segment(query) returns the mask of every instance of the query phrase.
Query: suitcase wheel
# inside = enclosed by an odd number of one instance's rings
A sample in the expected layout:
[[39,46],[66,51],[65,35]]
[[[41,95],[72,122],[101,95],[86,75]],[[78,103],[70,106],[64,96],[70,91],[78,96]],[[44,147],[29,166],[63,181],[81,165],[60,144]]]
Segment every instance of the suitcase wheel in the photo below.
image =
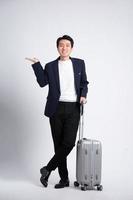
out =
[[79,183],[76,181],[75,180],[74,185],[75,187],[79,187]]
[[88,190],[87,189],[87,186],[81,186],[81,190],[84,191]]
[[98,191],[102,191],[103,190],[103,186],[102,185],[98,185],[97,188]]

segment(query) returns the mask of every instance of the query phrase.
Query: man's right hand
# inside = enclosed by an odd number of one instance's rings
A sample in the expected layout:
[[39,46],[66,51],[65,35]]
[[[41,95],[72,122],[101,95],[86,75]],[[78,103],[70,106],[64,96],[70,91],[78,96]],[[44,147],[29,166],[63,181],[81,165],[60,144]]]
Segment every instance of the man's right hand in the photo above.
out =
[[33,63],[33,64],[39,62],[39,60],[38,59],[34,57],[35,58],[28,58],[26,57],[25,59]]

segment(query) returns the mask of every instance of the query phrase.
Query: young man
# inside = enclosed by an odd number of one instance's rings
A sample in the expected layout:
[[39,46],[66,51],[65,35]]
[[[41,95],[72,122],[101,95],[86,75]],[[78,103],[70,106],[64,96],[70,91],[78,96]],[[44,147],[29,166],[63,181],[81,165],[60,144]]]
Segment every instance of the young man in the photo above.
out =
[[55,188],[61,188],[69,186],[69,181],[67,165],[67,157],[75,145],[75,142],[79,123],[80,115],[80,103],[86,103],[86,98],[88,90],[87,84],[88,84],[85,67],[84,61],[80,59],[69,57],[73,49],[74,42],[72,38],[67,35],[58,38],[56,43],[58,52],[60,56],[55,60],[46,64],[44,70],[42,67],[38,59],[36,58],[31,59],[26,57],[26,59],[33,62],[32,66],[37,79],[38,84],[42,87],[49,85],[49,90],[44,114],[49,118],[52,136],[54,144],[55,153],[47,165],[40,169],[41,176],[40,181],[46,188],[48,184],[48,179],[52,171],[58,168],[60,179],[59,183],[55,185]]

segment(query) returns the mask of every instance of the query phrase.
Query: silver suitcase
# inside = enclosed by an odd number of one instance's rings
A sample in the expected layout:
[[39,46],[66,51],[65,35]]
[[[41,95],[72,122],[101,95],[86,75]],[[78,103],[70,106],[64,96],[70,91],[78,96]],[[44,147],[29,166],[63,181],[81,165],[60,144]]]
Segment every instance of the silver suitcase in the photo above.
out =
[[81,190],[85,190],[89,189],[89,190],[97,188],[97,190],[101,191],[103,188],[101,184],[101,169],[102,161],[101,163],[102,157],[102,149],[101,142],[97,140],[94,140],[83,138],[83,132],[84,114],[84,106],[85,105],[81,104],[80,109],[80,114],[79,133],[79,139],[77,143],[76,168],[76,179],[78,179],[74,182],[74,186],[76,187],[81,186]]

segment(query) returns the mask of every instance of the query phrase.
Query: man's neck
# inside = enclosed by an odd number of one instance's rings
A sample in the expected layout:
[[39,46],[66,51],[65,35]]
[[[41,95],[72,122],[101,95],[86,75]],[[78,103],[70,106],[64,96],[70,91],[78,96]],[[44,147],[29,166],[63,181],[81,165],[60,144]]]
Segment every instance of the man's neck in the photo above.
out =
[[60,55],[60,60],[63,61],[69,60],[70,59],[69,55],[68,57],[61,57]]

